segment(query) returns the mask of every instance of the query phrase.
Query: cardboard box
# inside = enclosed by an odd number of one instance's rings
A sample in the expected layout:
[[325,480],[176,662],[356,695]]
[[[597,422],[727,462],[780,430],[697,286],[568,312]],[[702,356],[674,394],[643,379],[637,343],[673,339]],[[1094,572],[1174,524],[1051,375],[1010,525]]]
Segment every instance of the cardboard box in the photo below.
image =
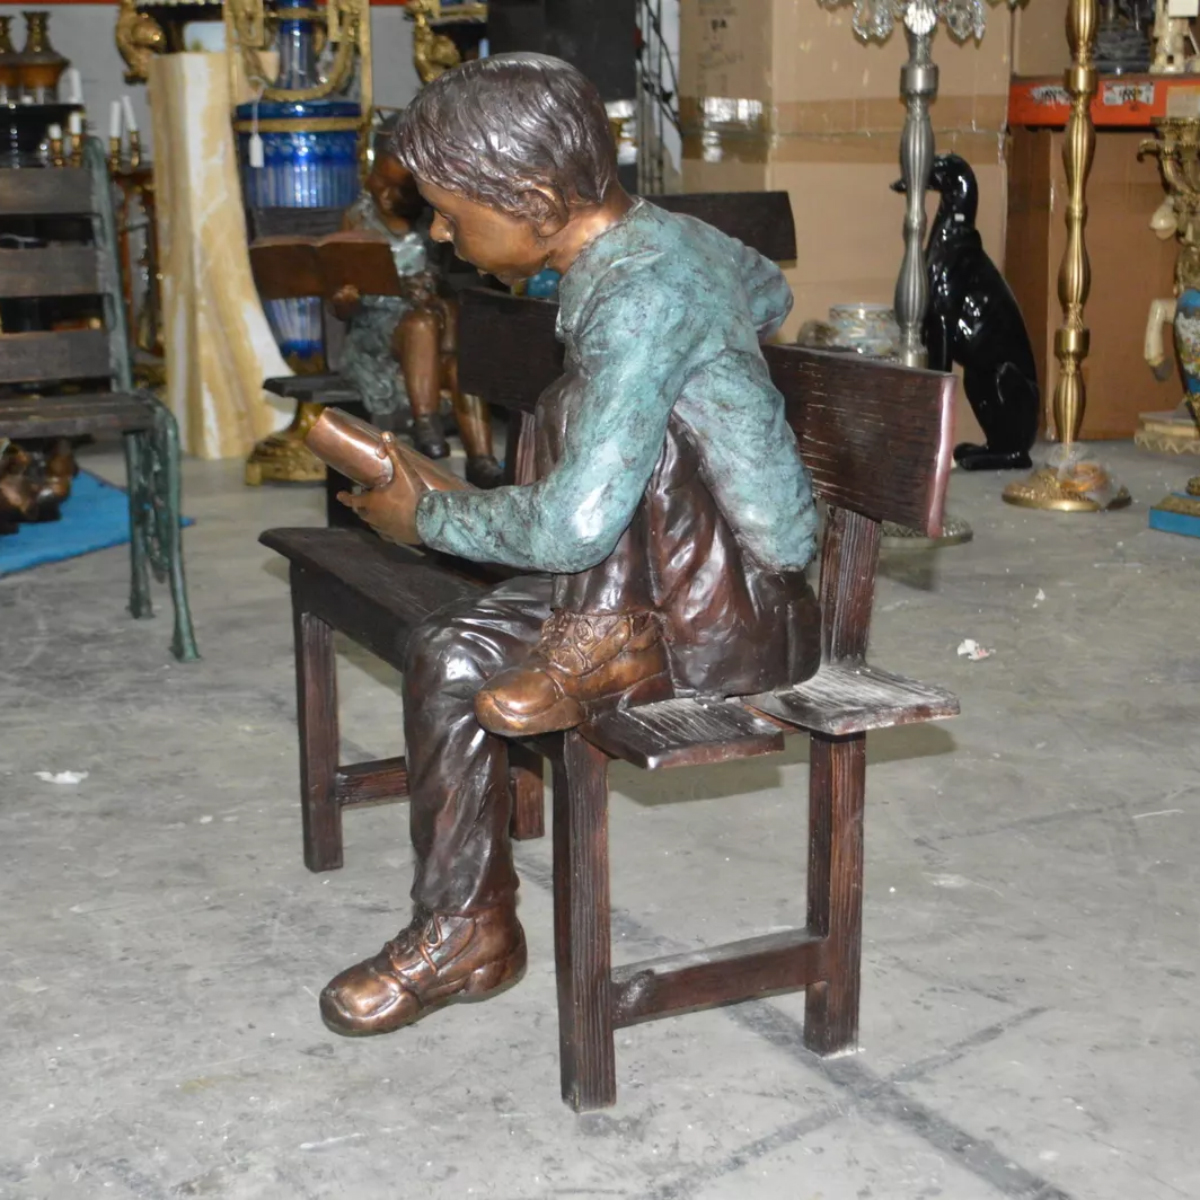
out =
[[[862,43],[853,34],[850,9],[826,10],[814,0],[681,0],[680,90],[684,137],[682,173],[684,191],[788,190],[796,220],[798,259],[787,271],[797,304],[781,335],[790,340],[804,320],[824,317],[834,302],[892,302],[903,251],[904,198],[889,190],[899,175],[899,140],[906,113],[899,96],[900,71],[908,52],[901,27],[884,44]],[[1011,63],[1011,16],[1005,8],[990,9],[988,30],[980,43],[955,44],[940,27],[932,51],[940,73],[938,97],[931,110],[937,150],[956,150],[975,168],[981,195],[978,224],[986,249],[1002,263],[1007,209],[1004,134]],[[960,394],[957,437],[974,441],[981,435],[968,406]],[[930,195],[928,205],[931,220],[938,198]]]
[[[1154,158],[1138,161],[1136,150],[1147,133],[1129,130],[1099,130],[1088,184],[1085,241],[1091,267],[1091,286],[1083,317],[1090,332],[1090,348],[1083,370],[1087,403],[1080,438],[1088,440],[1132,437],[1141,411],[1174,409],[1184,390],[1177,375],[1160,384],[1143,359],[1144,332],[1152,299],[1172,296],[1177,243],[1158,239],[1148,225],[1164,194]],[[1063,316],[1057,293],[1059,270],[1066,244],[1065,212],[1066,180],[1062,160],[1064,131],[1016,129],[1012,134],[1006,274],[1025,316],[1034,345],[1047,428],[1052,428],[1052,390],[1058,372],[1052,343]],[[1169,354],[1173,349],[1169,330],[1165,341]]]
[[1018,76],[1063,76],[1072,62],[1066,35],[1067,0],[1037,0],[1037,3],[1022,4],[1014,12],[1013,73]]

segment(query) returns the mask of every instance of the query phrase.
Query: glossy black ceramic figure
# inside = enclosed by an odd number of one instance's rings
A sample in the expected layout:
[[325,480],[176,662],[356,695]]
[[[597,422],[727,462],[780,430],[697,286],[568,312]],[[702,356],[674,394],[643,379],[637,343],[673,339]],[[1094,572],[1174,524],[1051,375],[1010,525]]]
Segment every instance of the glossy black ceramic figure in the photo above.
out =
[[[963,365],[965,392],[987,440],[984,446],[964,442],[955,447],[954,458],[965,469],[1027,469],[1032,465],[1029,453],[1037,434],[1040,398],[1032,347],[1020,309],[1006,281],[987,254],[975,225],[978,200],[977,182],[969,164],[957,154],[947,153],[934,158],[928,187],[942,196],[927,248],[927,267],[930,297],[923,330],[930,369],[949,370],[953,362]],[[892,190],[905,191],[902,180]]]

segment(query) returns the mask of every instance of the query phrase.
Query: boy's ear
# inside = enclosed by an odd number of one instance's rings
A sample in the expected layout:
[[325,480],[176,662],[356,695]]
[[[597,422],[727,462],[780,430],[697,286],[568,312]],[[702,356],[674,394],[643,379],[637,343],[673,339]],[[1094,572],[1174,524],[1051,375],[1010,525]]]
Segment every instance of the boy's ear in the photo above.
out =
[[569,209],[559,190],[543,185],[531,185],[521,193],[529,218],[535,226],[538,236],[542,238],[548,238],[556,235],[566,226],[570,218]]

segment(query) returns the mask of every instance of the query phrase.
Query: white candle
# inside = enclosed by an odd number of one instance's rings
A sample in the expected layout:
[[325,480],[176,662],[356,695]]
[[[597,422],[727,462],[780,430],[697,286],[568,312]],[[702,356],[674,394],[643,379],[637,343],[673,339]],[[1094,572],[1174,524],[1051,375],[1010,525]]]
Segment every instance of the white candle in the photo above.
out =
[[62,127],[56,124],[51,124],[48,129],[48,136],[51,141],[62,141]]
[[110,120],[109,135],[110,139],[120,139],[122,130],[122,104],[118,101],[112,101],[110,108]]
[[126,94],[122,96],[122,105],[126,129],[130,133],[134,133],[138,132],[138,127],[130,95]]
[[65,102],[71,104],[82,104],[81,74],[77,68],[71,67],[64,74],[63,78],[64,82]]
[[68,119],[68,131],[72,138],[78,138],[82,136],[83,130],[83,122],[82,113],[76,111],[69,114]]

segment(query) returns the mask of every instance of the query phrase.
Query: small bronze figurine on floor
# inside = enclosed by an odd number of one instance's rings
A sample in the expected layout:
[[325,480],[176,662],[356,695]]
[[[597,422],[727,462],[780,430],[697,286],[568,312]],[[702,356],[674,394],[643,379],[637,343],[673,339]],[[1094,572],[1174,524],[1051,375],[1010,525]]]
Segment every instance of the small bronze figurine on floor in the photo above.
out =
[[630,198],[618,185],[611,129],[599,94],[572,66],[540,55],[493,56],[449,71],[420,92],[397,130],[396,150],[436,213],[430,235],[510,285],[548,268],[561,272],[559,330],[566,347],[566,373],[539,400],[536,424],[537,483],[485,491],[455,487],[389,438],[381,439],[372,489],[344,500],[390,539],[529,573],[438,611],[411,635],[403,684],[411,830],[416,859],[413,920],[379,954],[343,972],[324,990],[320,1007],[329,1026],[345,1034],[388,1033],[454,1000],[484,997],[517,977],[527,958],[508,831],[510,808],[505,737],[570,727],[602,707],[689,694],[746,695],[809,678],[819,661],[818,607],[803,571],[814,553],[816,522],[809,479],[758,345],[785,320],[792,298],[780,271],[760,255],[703,224]]

